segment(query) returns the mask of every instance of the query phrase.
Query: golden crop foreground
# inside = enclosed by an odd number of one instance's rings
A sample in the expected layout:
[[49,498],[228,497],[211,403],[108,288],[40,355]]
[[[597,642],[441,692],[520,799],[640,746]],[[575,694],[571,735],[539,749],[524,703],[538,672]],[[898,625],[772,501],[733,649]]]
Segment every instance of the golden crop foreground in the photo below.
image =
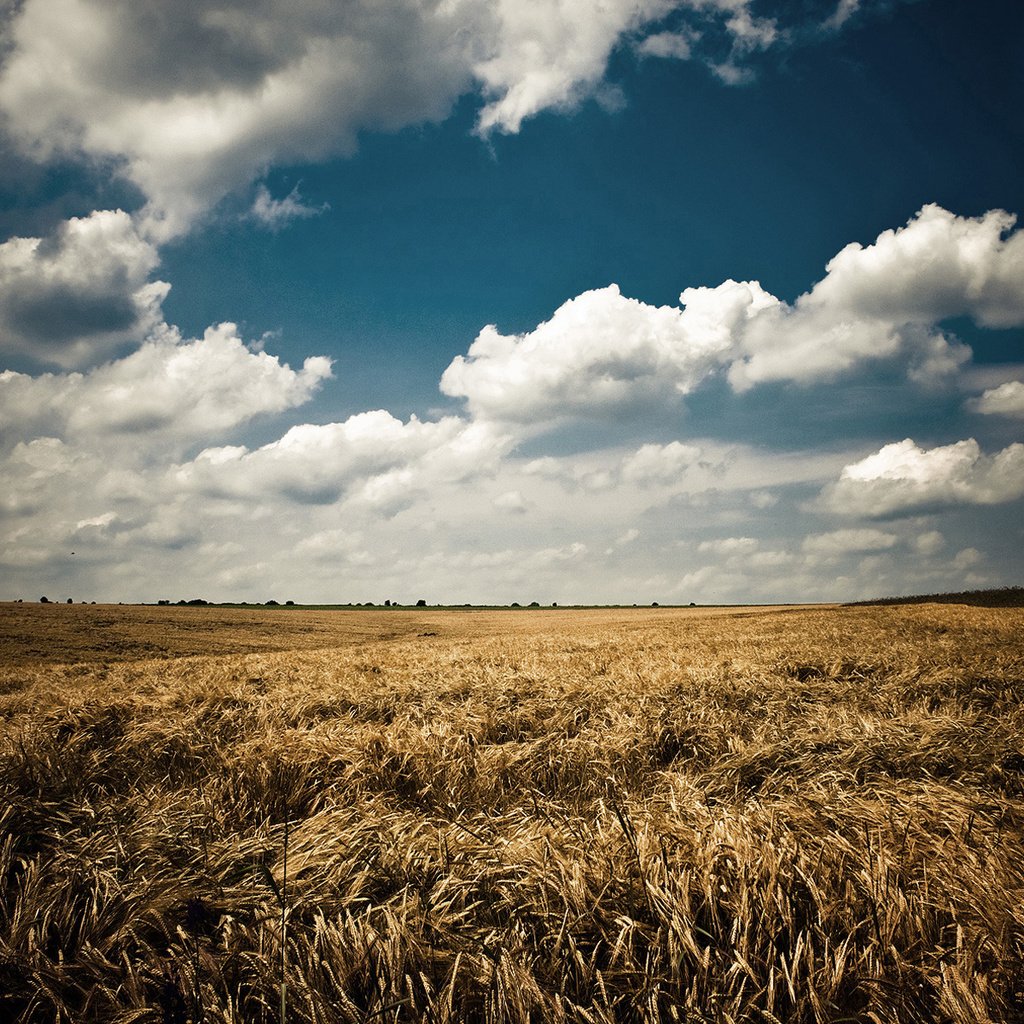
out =
[[359,612],[31,607],[0,605],[0,840],[0,1020],[182,1023],[278,1021],[283,969],[289,1022],[916,1022],[1024,1021],[1024,612],[934,605],[858,609]]

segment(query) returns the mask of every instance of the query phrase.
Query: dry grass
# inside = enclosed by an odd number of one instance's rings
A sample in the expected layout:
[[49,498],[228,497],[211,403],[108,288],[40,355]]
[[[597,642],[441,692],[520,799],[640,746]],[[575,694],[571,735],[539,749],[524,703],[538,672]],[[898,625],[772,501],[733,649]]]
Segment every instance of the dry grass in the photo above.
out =
[[[282,958],[288,987],[289,1022],[415,1021],[532,1022],[1022,1022],[1024,1014],[1024,611],[927,606],[746,612],[654,611],[455,613],[229,613],[219,609],[81,609],[80,642],[59,625],[71,608],[7,606],[0,614],[12,653],[0,676],[0,1019],[35,1021],[278,1021]],[[120,634],[162,646],[163,660],[115,660],[94,637],[87,615],[105,615]],[[284,823],[289,825],[287,885],[283,876]]]

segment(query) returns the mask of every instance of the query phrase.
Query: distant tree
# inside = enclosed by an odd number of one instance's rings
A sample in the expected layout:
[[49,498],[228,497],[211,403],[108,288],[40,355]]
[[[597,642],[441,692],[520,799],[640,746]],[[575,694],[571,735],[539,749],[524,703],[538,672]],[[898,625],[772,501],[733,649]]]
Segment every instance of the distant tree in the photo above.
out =
[[426,607],[427,603],[425,599],[419,599],[416,603],[417,608],[418,607]]
[[292,600],[286,600],[286,606],[294,606],[295,602]]
[[72,598],[68,597],[66,601],[67,604],[72,604],[74,603]]
[[652,602],[651,607],[657,607],[659,606],[658,602],[654,601],[656,602]]
[[48,598],[46,596],[42,596],[40,599],[40,603],[50,603]]
[[533,602],[530,602],[529,607],[533,608],[540,607],[540,606],[539,602],[535,601],[531,601]]
[[278,606],[280,603],[273,599],[271,599],[265,602],[266,606]]
[[517,602],[512,602],[510,606],[510,607],[517,608],[521,607],[521,605]]
[[159,600],[158,601],[158,605],[163,606],[168,606],[170,603],[169,599],[161,599]]

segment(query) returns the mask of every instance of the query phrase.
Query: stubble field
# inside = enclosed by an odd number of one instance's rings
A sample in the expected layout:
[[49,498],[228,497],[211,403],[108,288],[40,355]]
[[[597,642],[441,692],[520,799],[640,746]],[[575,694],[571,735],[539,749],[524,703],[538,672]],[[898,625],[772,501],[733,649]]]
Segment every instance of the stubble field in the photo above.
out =
[[925,605],[857,608],[309,612],[302,610],[0,605],[0,1019],[33,1022],[277,1022],[283,994],[288,1022],[875,1022],[1024,1022],[1024,610]]

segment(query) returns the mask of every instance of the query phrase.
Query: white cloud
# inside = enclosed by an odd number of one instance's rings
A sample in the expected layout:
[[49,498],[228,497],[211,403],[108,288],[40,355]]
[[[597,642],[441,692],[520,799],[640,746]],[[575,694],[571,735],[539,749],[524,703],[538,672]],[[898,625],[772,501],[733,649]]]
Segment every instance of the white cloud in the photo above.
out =
[[753,80],[754,72],[747,62],[752,54],[769,50],[791,40],[791,32],[781,28],[777,19],[755,15],[750,0],[687,0],[683,5],[691,14],[691,20],[669,30],[657,31],[640,40],[635,49],[643,56],[685,60],[697,59],[702,62],[726,85],[740,85]]
[[903,229],[885,231],[868,248],[852,242],[827,265],[827,275],[791,307],[780,305],[765,311],[740,341],[743,356],[730,367],[729,379],[740,391],[767,380],[828,381],[866,361],[904,356],[909,362],[911,375],[924,382],[951,373],[969,357],[969,349],[936,328],[946,318],[967,315],[984,327],[1006,327],[1024,323],[1024,234],[1010,231],[1016,219],[1003,211],[992,211],[979,218],[960,218],[936,205],[925,206]]
[[832,558],[852,553],[861,553],[886,551],[894,547],[898,541],[897,535],[872,528],[843,529],[807,536],[802,543],[803,550],[810,555],[826,558]]
[[941,532],[936,530],[931,530],[921,534],[914,539],[913,544],[914,548],[923,555],[930,556],[936,554],[944,548],[946,544],[945,538]]
[[317,0],[215,0],[199,9],[183,0],[26,0],[12,17],[5,36],[10,49],[0,77],[0,105],[12,135],[27,154],[41,161],[61,154],[108,160],[150,199],[148,229],[164,238],[179,232],[224,195],[249,183],[276,162],[319,159],[352,150],[360,130],[389,130],[445,117],[458,97],[476,86],[487,99],[479,118],[479,131],[517,132],[523,120],[545,109],[569,107],[602,90],[608,57],[623,35],[665,14],[672,0],[611,0],[596,7],[581,0],[392,0],[326,5]]
[[640,486],[661,485],[670,485],[680,482],[685,471],[701,459],[701,449],[696,446],[683,444],[677,440],[664,445],[650,444],[644,445],[633,454],[623,459],[621,469],[622,479]]
[[994,388],[985,390],[982,395],[968,403],[968,407],[974,411],[982,414],[1010,416],[1016,418],[1024,418],[1024,383],[1015,380],[1005,382]]
[[111,159],[150,201],[149,229],[164,236],[176,233],[226,193],[250,182],[277,160],[317,159],[352,149],[359,129],[386,129],[442,118],[470,81],[472,65],[484,51],[483,40],[495,34],[485,3],[418,3],[411,0],[325,5],[316,0],[260,0],[256,3],[216,0],[199,9],[181,0],[26,0],[7,32],[11,49],[0,77],[0,108],[6,113],[10,131],[25,151],[41,160],[60,153]]
[[309,558],[319,562],[334,564],[340,563],[355,566],[368,566],[376,564],[377,560],[373,553],[367,549],[362,531],[335,528],[318,531],[303,537],[294,546],[294,555],[301,559]]
[[235,426],[261,414],[278,413],[306,402],[324,380],[331,376],[330,361],[323,357],[309,357],[297,372],[269,354],[247,349],[232,323],[208,329],[202,339],[182,343],[176,332],[166,329],[127,357],[84,373],[29,375],[6,371],[0,373],[0,424],[9,435],[41,430],[59,434],[131,433],[136,439],[148,433],[198,439]]
[[456,356],[441,378],[442,392],[465,399],[471,415],[541,430],[571,418],[617,418],[629,410],[672,407],[714,375],[725,371],[734,390],[741,392],[766,382],[825,383],[886,360],[915,384],[929,387],[950,379],[970,357],[970,349],[938,327],[946,318],[968,314],[983,326],[1000,327],[1024,323],[1024,233],[1009,233],[1014,218],[998,210],[976,219],[960,218],[936,206],[928,206],[900,230],[884,232],[871,247],[848,246],[828,264],[826,277],[790,306],[768,293],[756,282],[727,281],[715,288],[689,288],[679,296],[682,308],[650,305],[622,296],[616,285],[583,293],[558,308],[550,319],[524,335],[505,336],[492,325],[483,330],[464,356]]
[[972,546],[959,551],[953,560],[953,564],[954,568],[961,570],[973,567],[982,561],[983,557],[980,551]]
[[519,490],[513,490],[504,492],[496,497],[493,501],[494,507],[500,510],[520,514],[526,513],[527,508],[527,504]]
[[835,31],[839,29],[857,13],[861,7],[861,0],[838,0],[835,10],[831,16],[823,23],[823,27],[828,31]]
[[702,553],[709,552],[720,555],[749,555],[758,549],[759,543],[755,538],[747,537],[730,537],[704,541],[698,545],[698,551]]
[[487,471],[507,448],[507,440],[484,428],[453,416],[427,423],[413,417],[406,423],[381,410],[354,415],[344,422],[321,425],[305,424],[291,428],[279,440],[254,450],[236,446],[207,449],[175,471],[176,484],[184,490],[216,497],[255,499],[274,494],[301,503],[332,504],[346,494],[362,505],[392,512],[406,506],[410,498],[426,485],[465,479]]
[[641,55],[654,57],[687,60],[692,56],[694,40],[689,33],[663,31],[648,36],[638,45],[637,50]]
[[621,36],[667,13],[675,5],[667,0],[611,0],[597,5],[579,0],[500,0],[492,6],[498,23],[489,46],[492,52],[474,64],[473,71],[489,100],[479,117],[478,128],[485,133],[494,129],[516,133],[524,120],[545,109],[570,107],[596,90],[604,75],[608,57]]
[[909,438],[885,446],[877,452],[843,469],[838,481],[826,487],[821,496],[822,507],[846,515],[877,517],[957,505],[988,505],[1014,500],[1024,495],[1024,444],[1013,444],[993,455],[984,455],[974,438],[925,451]]
[[442,375],[441,388],[446,395],[465,398],[474,417],[542,426],[573,416],[609,416],[638,405],[664,405],[693,390],[728,355],[736,325],[773,300],[758,287],[729,281],[715,289],[690,289],[682,294],[687,308],[656,307],[622,296],[616,285],[587,292],[563,304],[549,320],[523,336],[503,336],[492,325],[484,329],[464,356],[457,356]]
[[137,343],[161,324],[161,304],[170,288],[167,283],[147,280],[159,262],[155,247],[140,236],[128,214],[119,211],[96,211],[87,217],[67,219],[48,238],[14,237],[0,245],[0,351],[25,353],[65,368],[94,362],[127,343]]
[[273,230],[279,230],[293,220],[317,216],[325,211],[326,206],[314,207],[304,204],[297,187],[282,199],[274,199],[265,185],[261,184],[257,189],[254,201],[249,214],[255,220]]
[[[352,151],[361,131],[387,130],[444,119],[460,96],[475,90],[483,96],[477,132],[518,132],[524,120],[546,110],[569,110],[588,97],[615,98],[618,90],[605,80],[609,58],[618,45],[635,40],[643,53],[686,58],[697,39],[721,38],[722,46],[699,55],[725,82],[746,80],[748,57],[788,40],[774,20],[755,16],[748,0],[461,0],[360,0],[331,4],[316,0],[210,0],[199,7],[184,0],[26,0],[14,6],[5,33],[6,56],[0,75],[0,107],[10,134],[28,156],[41,161],[62,155],[103,162],[138,187],[149,201],[146,224],[153,237],[173,237],[228,193],[249,185],[275,164],[317,160]],[[265,213],[284,216],[288,200],[267,200]]]

